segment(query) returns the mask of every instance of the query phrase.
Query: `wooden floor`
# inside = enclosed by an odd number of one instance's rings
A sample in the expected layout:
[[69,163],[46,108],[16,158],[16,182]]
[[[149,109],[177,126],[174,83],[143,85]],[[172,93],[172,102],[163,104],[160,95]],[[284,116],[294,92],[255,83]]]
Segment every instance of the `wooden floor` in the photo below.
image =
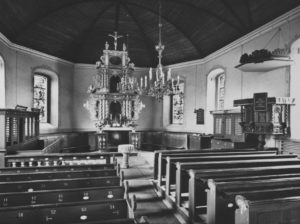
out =
[[129,190],[130,194],[135,194],[137,198],[137,209],[135,213],[136,217],[139,218],[143,216],[146,216],[151,224],[179,224],[184,222],[178,220],[175,216],[172,209],[167,206],[163,201],[161,197],[156,193],[154,186],[152,182],[153,176],[153,152],[139,152],[138,157],[131,157],[129,163],[131,167],[127,169],[123,169],[125,174],[125,179],[129,181]]

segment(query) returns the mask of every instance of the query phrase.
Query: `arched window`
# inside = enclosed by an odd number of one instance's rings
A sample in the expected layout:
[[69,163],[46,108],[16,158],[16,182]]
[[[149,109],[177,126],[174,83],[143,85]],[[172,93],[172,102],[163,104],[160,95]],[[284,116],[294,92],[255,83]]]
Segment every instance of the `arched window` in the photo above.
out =
[[176,84],[174,84],[174,88],[176,88],[175,94],[171,95],[171,118],[171,124],[183,124],[184,112],[184,83],[183,81],[178,79]]
[[6,107],[5,100],[5,67],[3,58],[2,58],[0,54],[0,108],[4,108]]
[[205,128],[207,133],[212,133],[214,125],[213,120],[213,115],[212,117],[211,111],[224,109],[225,95],[225,83],[226,77],[225,70],[222,68],[216,68],[209,72],[209,73],[207,77],[207,95],[206,105]]
[[34,88],[33,101],[33,107],[36,108],[40,109],[40,122],[45,123],[50,123],[50,78],[47,76],[43,74],[36,73],[33,77]]
[[224,104],[225,82],[225,73],[220,73],[222,74],[217,75],[215,83],[216,83],[216,108],[217,110],[221,110],[224,109]]
[[33,81],[33,107],[40,108],[41,110],[40,125],[41,131],[49,130],[58,127],[59,121],[59,81],[57,73],[53,71],[50,67],[42,65],[44,66],[39,66],[32,69]]
[[300,119],[299,121],[300,105],[299,101],[300,91],[299,87],[300,85],[300,75],[299,77],[300,69],[300,38],[293,42],[291,46],[291,58],[293,59],[294,63],[293,62],[291,66],[290,87],[290,97],[292,97],[296,99],[296,104],[292,106],[291,107],[291,118],[290,122],[291,128],[291,139],[295,139],[299,140],[300,138]]

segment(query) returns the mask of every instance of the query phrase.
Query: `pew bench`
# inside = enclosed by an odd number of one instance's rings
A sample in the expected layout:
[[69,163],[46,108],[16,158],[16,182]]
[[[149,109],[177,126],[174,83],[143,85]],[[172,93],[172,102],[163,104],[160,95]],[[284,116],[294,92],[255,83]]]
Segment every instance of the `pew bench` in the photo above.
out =
[[11,181],[16,181],[37,180],[44,180],[59,179],[74,178],[95,177],[116,176],[118,173],[116,169],[101,169],[97,170],[91,170],[83,171],[85,170],[73,171],[64,171],[54,172],[50,171],[46,172],[22,173],[17,173],[1,174],[0,177],[0,182]]
[[123,185],[123,179],[118,176],[106,176],[108,177],[78,178],[63,179],[41,180],[22,181],[14,182],[0,182],[0,192],[12,192],[33,191],[47,190],[58,189],[82,188],[89,187],[94,187],[115,186],[119,186]]
[[269,179],[249,180],[242,180],[234,181],[218,182],[211,179],[208,182],[209,189],[207,195],[208,196],[207,201],[208,202],[207,207],[207,218],[208,224],[220,224],[225,222],[232,223],[234,217],[230,215],[229,209],[228,208],[228,204],[235,204],[235,198],[227,197],[223,197],[225,196],[219,197],[221,192],[232,191],[245,191],[269,189],[279,188],[286,187],[295,187],[299,186],[300,182],[300,177],[280,178]]
[[114,221],[131,218],[131,216],[126,199],[114,199],[116,200],[102,201],[79,202],[52,204],[36,205],[24,206],[10,207],[0,208],[0,216],[1,224],[14,224],[25,223],[23,224],[43,223],[60,224],[62,223],[67,224],[84,223],[90,221],[102,223],[101,222],[113,223],[111,222]]
[[254,149],[250,148],[248,149],[239,150],[227,149],[219,150],[215,149],[205,150],[173,150],[171,151],[167,150],[155,151],[154,154],[154,179],[158,179],[158,176],[161,171],[159,170],[162,170],[162,172],[165,172],[164,168],[165,166],[165,160],[162,159],[168,156],[171,156],[175,157],[177,156],[188,156],[192,157],[195,154],[212,154],[216,155],[226,153],[230,153],[235,154],[233,153],[246,154],[277,154],[277,150],[263,151],[258,151]]
[[[236,204],[238,208],[235,212],[234,224],[260,224],[289,223],[300,223],[299,208],[300,210],[300,192],[294,192],[293,189],[289,196],[289,191],[285,189],[281,189],[281,192],[275,191],[275,193],[279,193],[279,195],[274,194],[272,195],[267,192],[261,192],[267,194],[267,196],[259,197],[254,197],[248,194],[238,195],[236,197]],[[284,195],[281,193],[284,192]]]
[[[234,161],[245,160],[247,161],[256,160],[272,161],[271,160],[285,161],[283,160],[290,161],[288,160],[300,162],[296,155],[265,155],[261,154],[255,155],[257,154],[245,155],[235,155],[225,154],[218,156],[208,156],[200,157],[202,156],[188,157],[167,157],[166,170],[166,184],[165,189],[167,195],[171,194],[170,193],[171,184],[176,184],[178,188],[176,189],[180,189],[182,185],[182,181],[185,181],[187,189],[188,177],[188,170],[190,169],[197,168],[197,165],[202,162],[224,162],[229,161]],[[177,165],[179,164],[185,164],[183,165]],[[178,178],[178,182],[176,182],[177,180]]]
[[0,193],[0,207],[13,207],[30,205],[45,204],[51,204],[60,203],[81,201],[83,202],[107,200],[120,199],[126,198],[128,193],[127,191],[126,193],[124,187],[118,186],[111,186],[107,187],[97,187],[83,188],[61,189],[47,190],[28,192],[10,192]]
[[[168,156],[164,158],[165,162],[165,168],[166,192],[170,193],[169,192],[170,186],[173,183],[175,183],[176,165],[177,162],[186,163],[212,161],[238,160],[257,159],[295,159],[298,157],[295,155],[286,155],[264,154],[249,154],[229,153],[220,153],[215,154],[205,154],[201,155],[195,154],[191,157],[184,157],[186,156],[178,157],[172,157]],[[164,173],[162,171],[159,175],[158,184],[161,185],[162,183],[162,177]]]
[[[207,180],[210,178],[231,178],[232,180],[237,179],[241,177],[247,177],[252,178],[248,175],[253,175],[254,177],[260,175],[273,177],[279,175],[283,175],[285,174],[290,176],[294,175],[298,175],[300,172],[300,165],[288,165],[286,166],[280,166],[258,167],[251,167],[243,168],[235,169],[237,168],[215,169],[203,169],[197,170],[193,169],[189,170],[189,177],[190,175],[189,183],[189,187],[187,196],[188,200],[189,215],[191,219],[196,219],[197,213],[196,207],[202,205],[206,205],[207,199],[205,190],[207,189]],[[184,201],[184,191],[180,193],[176,192],[176,201],[178,206],[181,206]]]
[[[203,170],[211,170],[213,173],[215,169],[239,168],[238,169],[246,168],[249,169],[253,167],[283,166],[282,167],[290,165],[300,165],[300,160],[294,159],[279,159],[271,161],[269,160],[261,160],[256,160],[233,161],[213,162],[208,162],[186,163],[177,163],[176,178],[176,200],[180,200],[181,196],[184,191],[184,189],[188,189],[189,195],[189,216],[192,221],[195,216],[196,211],[196,207],[194,199],[192,197],[200,194],[202,189],[197,188],[197,182],[193,176],[193,172],[189,172],[189,170],[196,169],[200,172]],[[185,176],[188,172],[190,175]]]
[[[269,189],[250,189],[241,191],[231,190],[223,192],[222,193],[222,194],[218,196],[217,201],[222,203],[225,201],[235,201],[235,203],[230,203],[226,205],[228,206],[224,206],[224,210],[225,216],[221,216],[223,217],[227,216],[226,220],[232,220],[229,222],[235,223],[235,213],[236,209],[240,209],[240,212],[243,206],[247,206],[243,208],[247,210],[248,205],[243,202],[247,201],[251,200],[251,201],[255,200],[256,201],[260,200],[279,199],[279,198],[300,196],[300,188],[299,186],[293,187],[288,186],[284,186],[282,187],[273,187],[275,188],[270,187]],[[268,206],[272,207],[272,205]]]
[[83,170],[81,171],[90,170],[97,170],[102,169],[106,170],[115,169],[117,168],[116,164],[96,164],[94,165],[76,165],[56,166],[51,166],[31,167],[10,167],[0,168],[0,174],[19,173],[24,173],[43,172],[52,172],[69,171],[73,171],[77,170],[78,171]]

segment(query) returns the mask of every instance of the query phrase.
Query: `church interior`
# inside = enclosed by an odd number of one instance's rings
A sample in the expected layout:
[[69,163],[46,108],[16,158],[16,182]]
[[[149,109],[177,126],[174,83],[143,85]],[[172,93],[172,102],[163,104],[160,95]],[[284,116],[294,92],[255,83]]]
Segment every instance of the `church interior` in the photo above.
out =
[[300,0],[292,0],[58,0],[44,1],[34,0],[0,0],[0,224],[227,224],[300,224],[300,138],[300,75]]

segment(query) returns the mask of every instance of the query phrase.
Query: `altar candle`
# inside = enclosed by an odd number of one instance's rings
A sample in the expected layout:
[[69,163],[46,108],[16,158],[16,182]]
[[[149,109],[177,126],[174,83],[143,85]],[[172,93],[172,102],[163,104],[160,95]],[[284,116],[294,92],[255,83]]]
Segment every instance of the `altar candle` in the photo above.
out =
[[177,85],[179,85],[179,74],[177,77]]
[[147,87],[147,76],[145,76],[145,87]]
[[152,78],[152,68],[150,68],[149,71],[149,79],[151,82]]
[[158,70],[156,70],[156,80],[158,80],[159,79],[158,74]]
[[169,67],[167,75],[167,80],[171,80],[171,69]]
[[140,80],[141,85],[141,89],[143,86],[143,78],[142,76]]

